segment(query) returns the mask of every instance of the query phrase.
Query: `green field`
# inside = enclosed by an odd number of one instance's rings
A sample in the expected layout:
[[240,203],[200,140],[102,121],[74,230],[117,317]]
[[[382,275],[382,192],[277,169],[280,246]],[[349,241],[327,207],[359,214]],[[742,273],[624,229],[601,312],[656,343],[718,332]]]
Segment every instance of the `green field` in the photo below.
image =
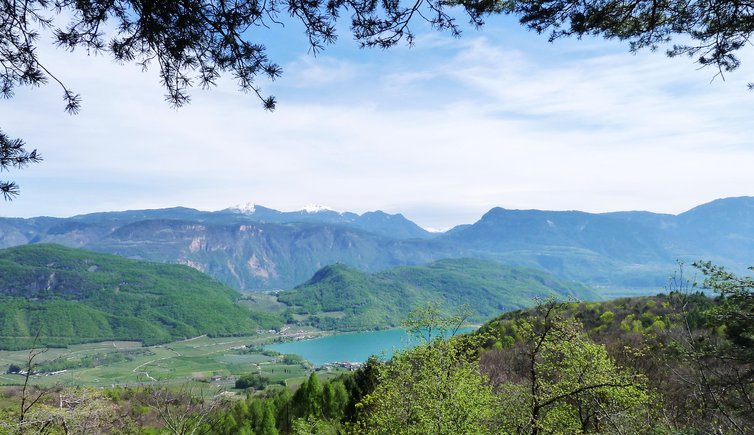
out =
[[281,302],[278,302],[277,293],[244,292],[242,292],[242,296],[238,301],[238,303],[254,311],[279,314],[284,312],[289,307]]
[[[83,367],[71,368],[55,374],[39,374],[31,377],[31,383],[40,387],[63,386],[86,386],[101,387],[139,385],[158,382],[179,384],[192,381],[205,382],[220,388],[232,388],[237,376],[250,373],[261,373],[272,382],[282,381],[291,386],[299,385],[310,374],[310,369],[305,365],[297,363],[284,364],[282,358],[243,348],[245,346],[257,346],[279,339],[279,335],[267,332],[251,336],[216,338],[203,336],[156,346],[143,347],[137,342],[108,342],[74,345],[64,349],[49,349],[35,358],[35,365],[41,369],[62,366],[74,367],[92,359],[102,359],[107,363],[93,367]],[[29,355],[27,351],[0,351],[0,386],[20,385],[25,378],[21,375],[4,373],[12,363],[24,368]],[[308,330],[307,334],[317,333]]]

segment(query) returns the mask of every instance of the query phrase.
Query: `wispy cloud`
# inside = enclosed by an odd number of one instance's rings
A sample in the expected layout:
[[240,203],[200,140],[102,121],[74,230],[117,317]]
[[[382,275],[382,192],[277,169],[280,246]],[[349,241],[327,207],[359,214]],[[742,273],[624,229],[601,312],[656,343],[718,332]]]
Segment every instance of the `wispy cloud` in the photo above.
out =
[[608,46],[587,57],[577,40],[554,46],[532,38],[525,47],[517,43],[527,36],[516,35],[515,44],[480,35],[469,35],[459,40],[432,35],[427,45],[393,52],[360,52],[336,57],[293,57],[282,80],[263,85],[281,99],[276,113],[263,112],[253,96],[237,94],[232,83],[223,81],[219,89],[194,92],[192,105],[175,111],[165,105],[156,75],[75,54],[52,54],[58,71],[85,95],[85,108],[76,118],[63,114],[58,91],[50,87],[20,90],[16,99],[0,102],[0,127],[40,148],[47,160],[41,165],[9,174],[22,184],[22,196],[12,203],[0,204],[2,215],[67,215],[99,210],[184,205],[213,210],[248,201],[283,209],[296,209],[308,203],[325,203],[339,210],[404,212],[424,225],[441,228],[472,221],[493,206],[594,210],[645,209],[676,212],[716,197],[752,194],[754,150],[750,139],[751,95],[745,91],[745,72],[709,84],[710,72],[696,71],[688,59],[670,60],[652,52],[632,55]]

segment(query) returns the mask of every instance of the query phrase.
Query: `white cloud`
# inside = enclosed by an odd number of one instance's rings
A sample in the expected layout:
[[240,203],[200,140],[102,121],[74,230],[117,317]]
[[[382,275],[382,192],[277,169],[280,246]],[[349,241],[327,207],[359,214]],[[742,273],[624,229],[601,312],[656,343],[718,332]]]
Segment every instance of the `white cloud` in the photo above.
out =
[[17,98],[0,103],[0,127],[40,148],[46,159],[43,164],[9,174],[23,185],[22,197],[12,203],[0,204],[3,215],[65,215],[100,210],[182,205],[215,210],[252,199],[258,204],[291,211],[306,203],[327,203],[337,210],[402,212],[422,225],[443,228],[473,221],[491,207],[609,210],[632,209],[677,212],[717,197],[751,194],[754,176],[750,168],[754,153],[748,129],[753,97],[744,90],[745,74],[737,73],[725,82],[708,83],[709,72],[697,72],[688,60],[669,60],[652,52],[635,55],[604,49],[587,59],[577,41],[529,50],[469,34],[459,41],[436,37],[427,48],[349,55],[342,59],[302,57],[285,67],[289,73],[277,82],[263,84],[282,100],[276,113],[263,112],[255,97],[236,93],[232,83],[222,82],[219,89],[194,92],[192,105],[172,111],[163,100],[156,75],[77,55],[55,54],[57,72],[85,95],[85,108],[76,118],[63,114],[57,88],[21,89]]

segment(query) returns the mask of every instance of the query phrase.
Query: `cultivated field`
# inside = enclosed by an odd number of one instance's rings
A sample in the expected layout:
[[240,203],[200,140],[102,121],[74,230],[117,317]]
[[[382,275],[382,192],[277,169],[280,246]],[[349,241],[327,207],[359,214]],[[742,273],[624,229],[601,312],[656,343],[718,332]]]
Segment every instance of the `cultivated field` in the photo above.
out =
[[[38,371],[49,372],[32,376],[30,382],[41,387],[62,386],[86,386],[101,387],[137,385],[159,382],[180,384],[189,381],[206,382],[214,387],[232,388],[237,376],[250,373],[260,373],[274,382],[282,381],[294,387],[308,376],[310,371],[308,364],[297,361],[284,361],[280,355],[261,351],[256,348],[281,338],[278,334],[266,332],[251,336],[214,338],[203,336],[156,346],[144,347],[138,342],[106,342],[75,345],[65,349],[47,349],[34,359]],[[0,351],[0,386],[20,385],[25,377],[18,374],[5,374],[7,368],[13,365],[26,369],[29,350],[21,351]],[[310,335],[316,331],[305,331]]]

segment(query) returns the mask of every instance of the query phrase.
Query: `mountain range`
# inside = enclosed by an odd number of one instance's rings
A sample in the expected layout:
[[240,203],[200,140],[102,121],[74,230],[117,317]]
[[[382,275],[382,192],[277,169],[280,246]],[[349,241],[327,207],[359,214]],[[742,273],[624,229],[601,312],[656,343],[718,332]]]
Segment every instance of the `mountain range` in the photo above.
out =
[[175,208],[86,214],[67,218],[0,218],[0,247],[39,243],[55,243],[133,258],[187,265],[204,272],[237,289],[252,290],[291,288],[306,281],[318,270],[330,264],[340,263],[371,273],[402,265],[419,265],[446,258],[471,257],[545,270],[565,279],[582,281],[598,288],[660,290],[676,268],[676,261],[709,260],[739,272],[749,266],[754,255],[754,197],[739,197],[716,200],[677,215],[635,211],[606,213],[570,211],[514,210],[493,208],[473,224],[460,226],[441,234],[429,233],[399,214],[392,215],[378,211],[359,214],[315,208],[293,212],[283,212],[260,206],[244,206],[209,212],[180,207]]

